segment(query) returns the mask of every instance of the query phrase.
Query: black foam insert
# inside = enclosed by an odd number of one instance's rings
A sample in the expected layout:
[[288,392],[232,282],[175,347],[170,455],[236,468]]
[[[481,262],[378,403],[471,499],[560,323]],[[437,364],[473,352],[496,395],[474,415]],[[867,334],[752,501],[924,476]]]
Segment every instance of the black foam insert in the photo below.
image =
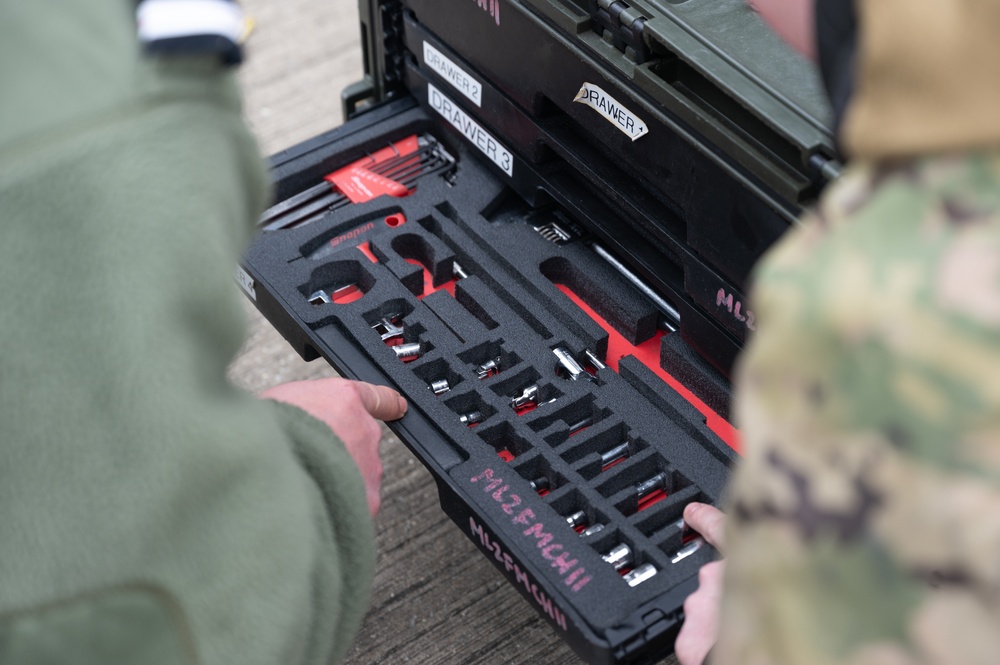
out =
[[[688,580],[715,554],[708,548],[674,564],[672,558],[683,542],[675,523],[690,500],[720,501],[732,453],[705,425],[703,416],[636,359],[622,359],[617,373],[607,367],[576,381],[560,375],[553,349],[561,347],[583,363],[585,350],[605,358],[608,334],[556,286],[566,285],[630,342],[641,343],[656,334],[658,309],[589,248],[585,232],[560,245],[547,240],[534,229],[549,220],[565,219],[557,208],[534,209],[522,201],[461,145],[451,145],[458,162],[452,182],[438,177],[421,179],[412,195],[397,199],[386,197],[332,211],[316,223],[260,236],[246,255],[258,274],[268,274],[268,287],[323,354],[346,340],[405,395],[413,409],[427,418],[464,462],[450,463],[442,477],[523,561],[538,561],[536,569],[594,631],[617,627],[641,607]],[[329,148],[330,155],[310,150],[306,175],[279,182],[278,191],[287,196],[317,183],[323,174],[411,132],[436,131],[421,110],[403,111],[379,130],[352,132]],[[621,542],[633,551],[633,567],[651,562],[657,575],[632,589],[601,556]],[[676,335],[665,336],[663,364],[695,383],[705,373]],[[405,361],[371,328],[390,315],[403,328],[403,344],[420,344],[419,356]],[[354,283],[364,294],[355,302],[310,304],[307,297],[317,289]],[[646,506],[640,502],[635,486],[661,472],[665,474],[664,499]],[[603,524],[601,532],[583,537],[566,522],[567,516],[583,510],[587,525]],[[346,241],[332,242],[362,227],[377,263]],[[539,403],[528,412],[515,411],[510,400],[537,385]],[[424,269],[437,287],[455,278],[454,297],[443,290],[424,296]],[[600,455],[626,442],[628,454],[605,468]],[[552,543],[559,544],[563,559],[537,559]],[[407,223],[392,227],[382,220],[401,213]],[[449,390],[435,395],[430,385],[446,380]],[[461,416],[479,413],[478,423],[462,423]],[[493,360],[497,368],[480,376],[480,369]],[[718,393],[717,380],[710,375],[705,384]],[[516,493],[519,513],[507,511]],[[484,491],[499,476],[504,482]],[[456,278],[456,262],[466,276]]]

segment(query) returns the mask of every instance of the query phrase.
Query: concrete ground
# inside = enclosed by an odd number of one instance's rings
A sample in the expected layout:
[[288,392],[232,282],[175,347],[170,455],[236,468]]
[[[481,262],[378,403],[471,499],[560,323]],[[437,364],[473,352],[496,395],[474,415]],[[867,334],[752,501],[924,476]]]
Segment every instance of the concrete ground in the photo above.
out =
[[[385,469],[381,512],[377,521],[379,557],[372,605],[349,656],[348,663],[581,663],[550,627],[441,511],[432,477],[396,437],[386,429],[380,446]],[[248,60],[241,73],[246,95],[246,116],[267,155],[341,124],[339,91],[363,76],[356,0],[244,0],[242,4],[257,22],[248,46]],[[229,370],[234,383],[256,392],[281,382],[336,375],[323,360],[305,364],[266,321],[247,305],[251,324],[245,347]]]

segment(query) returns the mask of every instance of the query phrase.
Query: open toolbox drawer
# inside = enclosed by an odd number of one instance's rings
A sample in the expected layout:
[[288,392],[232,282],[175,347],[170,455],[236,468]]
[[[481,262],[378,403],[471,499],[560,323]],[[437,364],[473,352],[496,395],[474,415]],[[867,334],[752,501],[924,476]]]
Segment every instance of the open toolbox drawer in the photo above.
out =
[[[497,161],[497,147],[479,146],[527,200],[536,198],[535,184],[515,165],[520,160],[551,176],[547,196],[575,200],[552,172],[555,167],[571,171],[578,186],[599,191],[608,214],[589,214],[591,231],[630,265],[644,282],[682,308],[688,303],[699,310],[697,317],[681,316],[681,334],[687,343],[726,376],[738,351],[755,325],[745,297],[749,268],[839,170],[815,70],[773,36],[742,0],[685,0],[681,2],[646,2],[629,8],[619,0],[545,0],[490,2],[406,0],[361,3],[365,26],[367,83],[345,94],[349,114],[365,96],[376,101],[409,93],[476,142],[476,125],[511,158],[509,165]],[[637,16],[644,57],[608,42],[611,31],[600,32],[608,11],[622,18]],[[683,288],[664,276],[663,257],[682,272]],[[749,67],[735,57],[747,58],[755,56]]]
[[[545,24],[521,3],[448,1],[452,14],[424,1],[360,2],[370,49],[367,68],[377,79],[346,93],[349,107],[368,94],[378,102],[343,126],[271,158],[277,203],[262,219],[262,230],[247,251],[239,275],[244,290],[304,359],[324,358],[344,376],[395,386],[412,406],[391,428],[433,474],[444,511],[583,659],[593,663],[650,663],[672,651],[684,600],[697,586],[697,570],[717,554],[678,522],[689,501],[719,502],[738,447],[728,416],[728,369],[749,327],[741,293],[749,264],[819,186],[808,178],[809,163],[770,170],[746,166],[758,154],[731,155],[672,111],[663,110],[652,131],[675,134],[632,149],[604,125],[586,126],[587,113],[517,99],[512,71],[491,72],[492,60],[477,57],[473,17],[495,19],[490,7],[521,17],[515,32],[537,42],[569,28],[565,18]],[[422,16],[445,27],[449,20],[469,19],[461,54],[420,21]],[[606,64],[563,39],[560,47],[582,64],[578,77],[614,76]],[[478,103],[460,91],[439,66],[445,60],[476,83]],[[821,131],[801,157],[827,153]],[[660,168],[662,160],[680,160],[685,168]],[[635,167],[650,164],[648,177],[635,177]]]
[[[305,225],[262,233],[246,252],[244,284],[260,309],[306,359],[322,356],[345,376],[397,386],[412,404],[407,417],[389,425],[435,475],[443,508],[584,657],[593,662],[625,662],[670,652],[684,597],[694,589],[697,569],[715,555],[709,547],[692,546],[677,522],[687,501],[719,501],[733,453],[731,427],[689,392],[701,411],[664,381],[674,381],[658,366],[664,332],[658,325],[661,313],[591,247],[593,240],[553,202],[533,208],[458,143],[443,142],[432,118],[409,99],[382,107],[327,135],[288,151],[274,163],[279,192],[305,189],[304,182],[393,143],[401,151],[408,136],[435,142],[455,161],[454,168],[421,176],[411,195],[344,205]],[[573,379],[554,353],[559,348],[579,362],[583,374]],[[630,553],[620,571],[602,558],[623,544]],[[689,352],[680,359],[692,374],[711,371]],[[520,410],[511,403],[535,385],[538,395]],[[412,361],[397,357],[402,345],[419,345]],[[634,570],[652,576],[630,587],[625,575]],[[436,395],[433,384],[447,380],[448,390]],[[584,537],[578,531],[599,524],[600,530]]]

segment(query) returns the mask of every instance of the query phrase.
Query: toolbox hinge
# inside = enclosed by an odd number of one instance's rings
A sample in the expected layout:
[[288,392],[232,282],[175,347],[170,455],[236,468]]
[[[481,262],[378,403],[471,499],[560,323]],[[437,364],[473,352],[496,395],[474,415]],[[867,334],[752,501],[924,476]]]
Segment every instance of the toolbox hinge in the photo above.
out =
[[594,31],[599,33],[605,39],[637,64],[641,64],[650,58],[650,51],[644,39],[644,31],[647,18],[638,11],[620,0],[590,0]]

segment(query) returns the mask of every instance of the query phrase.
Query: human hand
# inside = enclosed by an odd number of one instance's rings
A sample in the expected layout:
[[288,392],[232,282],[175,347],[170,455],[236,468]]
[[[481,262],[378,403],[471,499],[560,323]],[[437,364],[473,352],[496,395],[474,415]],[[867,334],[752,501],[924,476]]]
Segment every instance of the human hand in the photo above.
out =
[[408,408],[404,398],[391,388],[337,378],[293,382],[279,385],[260,393],[260,397],[290,404],[303,410],[328,425],[342,441],[361,472],[365,484],[367,499],[372,516],[376,515],[380,506],[380,488],[382,476],[382,465],[379,455],[378,446],[381,436],[381,429],[376,420],[394,420],[402,417]]
[[[717,640],[719,614],[725,565],[725,561],[716,561],[703,566],[699,572],[699,588],[684,602],[685,621],[675,643],[675,652],[681,665],[701,665]],[[721,552],[724,546],[726,515],[710,505],[692,502],[684,510],[684,522]]]

